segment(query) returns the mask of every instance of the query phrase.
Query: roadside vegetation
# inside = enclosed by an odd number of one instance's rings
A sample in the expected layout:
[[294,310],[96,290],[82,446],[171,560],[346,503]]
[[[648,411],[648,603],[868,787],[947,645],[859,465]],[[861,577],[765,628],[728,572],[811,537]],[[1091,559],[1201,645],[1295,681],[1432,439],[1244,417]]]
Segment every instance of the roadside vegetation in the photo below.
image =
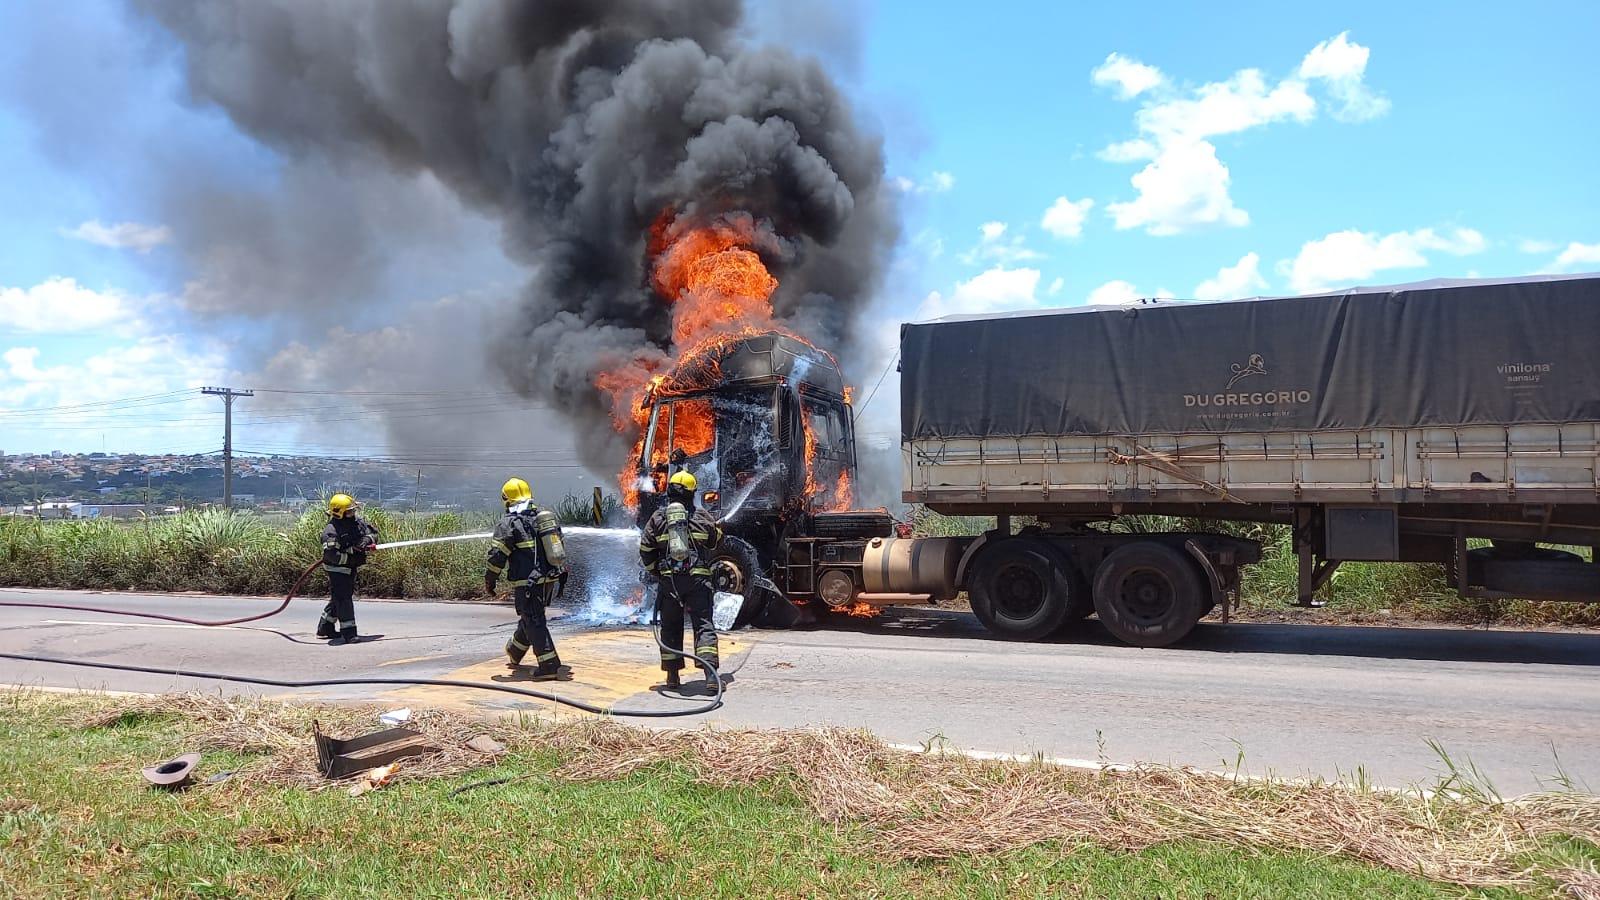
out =
[[[272,596],[284,594],[307,567],[321,556],[320,537],[327,520],[318,506],[298,516],[265,516],[211,509],[137,520],[88,520],[44,521],[28,518],[0,518],[0,586],[106,590],[191,591]],[[463,541],[393,549],[374,554],[362,571],[361,594],[372,597],[461,599],[481,593],[485,542]],[[411,514],[369,509],[362,514],[376,525],[382,542],[492,531],[498,518],[490,513]],[[569,496],[553,507],[567,525],[591,523],[591,498]],[[326,593],[326,578],[319,570],[302,589],[308,594]],[[620,507],[609,494],[601,512],[614,519]]]
[[[1600,810],[1594,797],[1560,790],[1509,801],[1456,772],[1428,796],[1377,791],[1363,786],[1259,781],[1169,769],[1087,771],[898,751],[855,731],[655,731],[598,720],[486,721],[426,710],[412,723],[444,749],[432,756],[403,760],[389,785],[357,795],[316,775],[311,726],[342,736],[375,728],[375,709],[222,700],[216,696],[111,698],[18,692],[0,697],[0,844],[0,880],[9,896],[482,896],[1356,897],[1591,896],[1600,885]],[[139,769],[189,750],[204,753],[193,787],[178,793],[155,792],[140,778]],[[473,751],[466,743],[484,734],[501,746]]]
[[[273,596],[282,594],[320,553],[319,540],[326,517],[315,507],[297,517],[205,510],[133,521],[91,520],[43,521],[27,518],[0,518],[0,586],[108,590],[186,591]],[[1600,626],[1600,604],[1462,600],[1446,585],[1443,569],[1434,565],[1345,563],[1322,593],[1326,607],[1310,611],[1293,608],[1297,570],[1286,527],[1125,516],[1116,528],[1153,531],[1177,528],[1230,533],[1262,541],[1265,551],[1262,562],[1246,569],[1239,613],[1247,618],[1303,618],[1317,621],[1377,623],[1412,620],[1475,624]],[[475,597],[481,590],[483,543],[468,541],[394,549],[376,554],[362,573],[361,593],[370,597],[456,599]],[[372,509],[364,513],[378,526],[382,541],[393,541],[491,531],[497,519],[490,513],[415,514]],[[990,518],[940,516],[920,509],[912,518],[916,533],[923,535],[974,535],[993,526]],[[591,497],[567,496],[552,507],[567,525],[592,522]],[[614,523],[625,518],[615,495],[605,495],[602,520]],[[318,571],[303,589],[309,596],[327,592],[325,577]]]
[[[1443,568],[1439,565],[1386,563],[1344,563],[1319,595],[1327,605],[1314,611],[1296,608],[1297,563],[1287,526],[1178,519],[1158,516],[1126,516],[1114,523],[1113,530],[1124,532],[1150,532],[1181,530],[1224,533],[1260,541],[1264,550],[1262,562],[1245,569],[1238,612],[1247,618],[1302,618],[1320,621],[1375,623],[1412,620],[1471,624],[1600,626],[1600,604],[1512,601],[1465,601],[1447,584]],[[916,534],[934,536],[972,535],[993,527],[993,519],[980,517],[947,517],[923,510],[914,517]],[[1012,522],[1019,528],[1033,523],[1021,516]],[[1588,548],[1564,547],[1588,558]]]

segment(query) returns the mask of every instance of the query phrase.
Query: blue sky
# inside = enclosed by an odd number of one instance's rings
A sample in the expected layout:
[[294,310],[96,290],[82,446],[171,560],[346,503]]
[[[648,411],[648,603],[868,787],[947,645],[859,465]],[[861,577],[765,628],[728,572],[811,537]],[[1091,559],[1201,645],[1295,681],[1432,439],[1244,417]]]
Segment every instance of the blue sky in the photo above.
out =
[[[1266,4],[945,4],[876,2],[851,21],[760,10],[756,28],[821,56],[885,138],[889,173],[905,193],[904,242],[871,318],[888,343],[896,320],[952,312],[1123,301],[1139,296],[1223,298],[1455,276],[1600,270],[1600,103],[1592,86],[1600,83],[1600,6],[1591,2]],[[215,381],[287,376],[279,345],[314,355],[361,325],[332,315],[312,332],[285,332],[268,317],[196,314],[191,292],[202,276],[163,230],[164,200],[143,167],[178,164],[200,182],[279,191],[279,162],[218,114],[185,101],[175,49],[112,0],[84,0],[67,11],[38,4],[6,4],[0,25],[22,51],[0,59],[0,393],[0,449],[216,449],[215,399],[155,405],[134,416],[51,411],[53,407],[174,391]],[[419,236],[417,253],[384,262],[368,289],[388,295],[393,308],[496,293],[520,276],[493,248],[492,226],[412,183],[408,209],[439,210],[453,237]],[[872,415],[892,419],[892,388]]]

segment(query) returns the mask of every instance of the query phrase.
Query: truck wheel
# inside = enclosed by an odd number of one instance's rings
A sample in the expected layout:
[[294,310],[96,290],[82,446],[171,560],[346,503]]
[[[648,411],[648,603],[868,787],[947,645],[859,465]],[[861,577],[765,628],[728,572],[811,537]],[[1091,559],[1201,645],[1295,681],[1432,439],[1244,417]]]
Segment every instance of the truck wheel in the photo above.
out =
[[969,593],[974,614],[988,630],[1003,638],[1017,640],[1039,640],[1057,631],[1067,619],[1072,586],[1068,576],[1047,547],[1030,540],[1013,538],[1001,541],[985,549],[973,577]]
[[1164,647],[1177,642],[1189,633],[1200,618],[1207,592],[1196,567],[1181,552],[1156,542],[1142,541],[1125,545],[1111,553],[1098,567],[1094,581],[1094,603],[1100,620],[1116,637],[1129,644],[1142,647]]
[[745,602],[733,626],[738,628],[748,624],[762,611],[763,604],[753,586],[753,579],[763,573],[755,549],[747,542],[734,536],[725,536],[714,553],[711,560],[712,586],[714,591],[739,594],[745,597]]
[[1047,543],[1043,545],[1050,553],[1053,562],[1070,584],[1067,592],[1066,615],[1059,633],[1068,633],[1076,631],[1082,622],[1095,612],[1091,587],[1081,568],[1076,564],[1070,554],[1058,546]]

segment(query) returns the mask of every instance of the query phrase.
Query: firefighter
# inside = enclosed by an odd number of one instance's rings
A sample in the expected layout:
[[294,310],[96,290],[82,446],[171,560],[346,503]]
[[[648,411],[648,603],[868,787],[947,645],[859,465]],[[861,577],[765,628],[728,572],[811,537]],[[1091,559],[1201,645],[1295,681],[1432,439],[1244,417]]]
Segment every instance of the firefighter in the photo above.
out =
[[499,576],[505,574],[513,588],[514,605],[519,618],[518,627],[505,648],[509,668],[517,669],[531,648],[538,662],[532,674],[537,678],[553,678],[560,674],[561,663],[545,618],[545,608],[565,587],[568,573],[564,541],[555,515],[534,505],[530,485],[523,479],[514,477],[504,483],[501,493],[507,511],[495,530],[488,552],[484,588],[493,597]]
[[679,689],[683,657],[668,650],[682,650],[685,612],[695,635],[695,654],[710,665],[696,663],[704,670],[708,689],[713,687],[714,669],[719,668],[718,641],[712,618],[711,558],[722,539],[722,531],[708,513],[695,507],[696,478],[686,470],[673,473],[668,481],[666,503],[652,514],[641,534],[640,558],[646,572],[654,575],[657,586],[657,604],[663,645],[661,660],[667,689]]
[[332,646],[355,643],[358,638],[354,609],[354,598],[358,569],[367,562],[367,553],[376,548],[376,529],[356,512],[359,505],[352,496],[339,492],[329,499],[327,509],[329,520],[322,534],[323,569],[327,574],[330,587],[330,600],[323,610],[317,629],[317,637],[329,639]]

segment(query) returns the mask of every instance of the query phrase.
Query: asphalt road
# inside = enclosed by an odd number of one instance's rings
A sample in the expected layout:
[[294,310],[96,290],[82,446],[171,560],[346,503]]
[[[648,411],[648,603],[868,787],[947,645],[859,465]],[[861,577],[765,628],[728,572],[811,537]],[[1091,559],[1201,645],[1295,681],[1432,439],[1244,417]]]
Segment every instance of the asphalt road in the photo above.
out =
[[[826,724],[866,727],[897,744],[945,743],[968,750],[1120,763],[1156,762],[1294,776],[1364,773],[1379,784],[1429,784],[1445,767],[1428,742],[1479,768],[1506,795],[1534,790],[1560,773],[1600,791],[1600,634],[1243,624],[1202,626],[1181,649],[1143,650],[1118,645],[1092,624],[1077,640],[1031,645],[990,640],[970,615],[906,609],[868,620],[841,619],[805,632],[741,632],[725,639],[725,668],[733,673],[725,708],[710,716],[675,722],[790,726]],[[72,612],[0,607],[0,651],[305,679],[369,675],[507,681],[500,650],[513,625],[510,609],[494,605],[364,601],[357,606],[363,632],[383,632],[381,641],[331,648],[311,636],[321,600],[296,601],[284,615],[251,625],[211,630]],[[644,629],[581,627],[558,620],[558,644],[573,680],[532,686],[590,702],[634,708],[681,708],[690,701],[657,693],[654,644]],[[563,710],[537,701],[462,689],[358,687],[288,692],[157,675],[124,674],[0,659],[0,683],[130,691],[200,690],[506,709]],[[0,601],[80,603],[217,618],[272,608],[274,600],[0,590]]]

